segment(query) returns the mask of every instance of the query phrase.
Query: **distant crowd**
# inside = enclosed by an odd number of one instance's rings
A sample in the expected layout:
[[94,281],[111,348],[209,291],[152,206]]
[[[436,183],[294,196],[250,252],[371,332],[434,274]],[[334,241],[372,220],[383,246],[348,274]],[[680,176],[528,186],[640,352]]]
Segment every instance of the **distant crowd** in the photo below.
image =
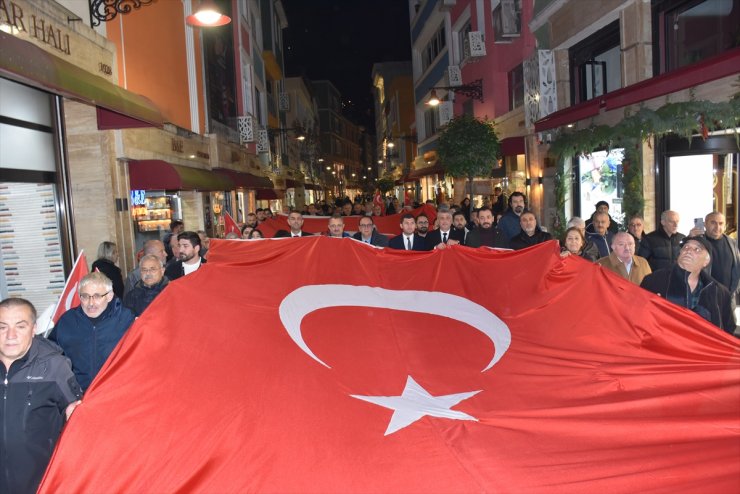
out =
[[[38,486],[60,430],[129,326],[172,281],[194,272],[207,262],[208,237],[202,232],[186,231],[182,221],[172,221],[169,233],[161,240],[148,240],[143,247],[138,266],[124,277],[118,265],[118,248],[113,242],[101,242],[92,271],[79,282],[78,292],[81,304],[63,314],[47,338],[35,337],[37,310],[25,299],[13,298],[0,301],[0,356],[7,397],[1,413],[6,429],[2,442],[8,466],[0,474],[0,492],[32,492]],[[571,218],[561,242],[561,256],[576,256],[596,264],[674,303],[696,313],[730,335],[736,331],[734,311],[740,279],[740,256],[736,240],[725,234],[725,216],[712,211],[686,235],[678,232],[679,216],[675,211],[663,211],[658,229],[645,234],[642,216],[629,217],[625,231],[609,214],[609,203],[600,202],[589,219]],[[542,229],[536,215],[528,209],[527,198],[522,192],[513,192],[506,201],[498,188],[489,202],[472,209],[468,197],[458,205],[439,205],[433,223],[426,214],[411,214],[418,204],[402,206],[396,198],[386,202],[375,198],[326,204],[310,204],[302,211],[291,211],[287,216],[287,229],[278,230],[274,237],[301,237],[319,234],[331,237],[349,237],[372,246],[403,250],[427,251],[455,246],[522,249],[553,239],[552,235]],[[240,232],[243,239],[263,239],[260,226],[274,215],[269,209],[259,209],[246,215]],[[376,230],[376,218],[398,213],[400,234],[388,236]],[[316,234],[303,231],[305,216],[327,216],[325,230]],[[349,216],[359,216],[357,233],[345,232],[345,220]],[[30,413],[37,426],[34,430],[23,427]],[[33,382],[26,379],[33,368]],[[226,238],[240,238],[237,233]]]

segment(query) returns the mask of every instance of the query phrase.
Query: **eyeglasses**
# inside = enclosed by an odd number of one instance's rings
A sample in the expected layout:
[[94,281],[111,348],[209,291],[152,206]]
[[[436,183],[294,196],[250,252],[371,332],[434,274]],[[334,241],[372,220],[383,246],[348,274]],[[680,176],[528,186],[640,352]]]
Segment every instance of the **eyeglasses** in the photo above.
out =
[[84,302],[89,302],[87,301],[92,300],[97,303],[99,302],[110,293],[110,289],[109,291],[102,294],[82,294],[82,292],[79,296],[80,300]]
[[141,268],[140,270],[142,274],[156,273],[157,272],[161,270],[161,268],[155,268],[157,267],[153,268]]

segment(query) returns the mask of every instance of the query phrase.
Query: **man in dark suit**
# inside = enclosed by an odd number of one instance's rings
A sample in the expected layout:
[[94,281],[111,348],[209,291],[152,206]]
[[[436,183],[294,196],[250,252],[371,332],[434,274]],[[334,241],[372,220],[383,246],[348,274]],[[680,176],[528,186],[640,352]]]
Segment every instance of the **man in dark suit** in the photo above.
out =
[[428,249],[424,238],[415,233],[416,227],[416,221],[413,215],[409,213],[402,215],[400,226],[402,230],[401,234],[392,238],[389,242],[388,247],[393,249],[404,250],[427,251]]
[[359,231],[353,235],[353,238],[362,242],[370,244],[379,247],[388,247],[388,237],[376,231],[374,227],[374,222],[371,216],[364,216],[359,221]]
[[444,248],[449,245],[455,245],[461,242],[453,237],[454,231],[452,227],[452,213],[445,207],[440,207],[440,208],[437,214],[438,228],[428,233],[425,239],[426,244],[432,248],[437,249]]
[[278,230],[273,238],[294,237],[299,237],[310,236],[312,234],[302,231],[302,226],[304,222],[302,213],[298,211],[291,211],[288,216],[287,221],[291,231],[282,230]]

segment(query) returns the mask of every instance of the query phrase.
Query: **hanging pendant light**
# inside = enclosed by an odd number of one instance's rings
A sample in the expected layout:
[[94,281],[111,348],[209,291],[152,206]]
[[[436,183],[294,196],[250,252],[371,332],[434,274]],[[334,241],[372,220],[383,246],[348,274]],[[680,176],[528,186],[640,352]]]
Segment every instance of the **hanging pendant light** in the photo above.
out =
[[187,24],[195,27],[216,27],[225,25],[231,23],[231,18],[228,16],[221,13],[213,0],[203,0],[194,14],[187,16],[186,21]]
[[441,103],[436,93],[436,89],[432,89],[430,96],[430,98],[427,103],[430,106],[437,106]]

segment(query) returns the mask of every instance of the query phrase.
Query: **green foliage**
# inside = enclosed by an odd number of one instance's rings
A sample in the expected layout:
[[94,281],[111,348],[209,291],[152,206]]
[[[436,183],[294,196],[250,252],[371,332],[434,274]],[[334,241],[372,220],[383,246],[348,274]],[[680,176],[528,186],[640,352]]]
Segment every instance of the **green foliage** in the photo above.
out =
[[[550,146],[550,154],[558,160],[558,169],[555,188],[557,211],[555,221],[555,229],[559,234],[559,220],[564,214],[566,187],[564,173],[565,161],[582,153],[590,153],[596,150],[621,147],[625,149],[625,157],[622,176],[613,178],[622,181],[624,192],[624,211],[627,218],[635,214],[643,214],[644,200],[642,186],[643,167],[642,162],[641,144],[652,137],[659,138],[670,135],[678,135],[687,138],[690,142],[693,135],[702,135],[709,131],[729,129],[736,130],[740,125],[740,91],[727,102],[717,103],[709,101],[692,101],[668,103],[655,111],[642,107],[634,114],[625,113],[625,118],[615,126],[592,126],[578,131],[560,134]],[[736,145],[740,148],[740,134],[735,130]]]
[[623,205],[623,210],[625,214],[625,226],[628,222],[629,218],[636,214],[643,214],[644,202],[644,197],[642,185],[642,178],[643,170],[641,156],[642,155],[639,143],[633,145],[625,148],[625,156],[622,164],[623,170],[623,178],[622,178],[624,190]]
[[455,118],[448,123],[439,138],[437,150],[439,158],[445,167],[447,175],[454,177],[464,177],[472,181],[474,176],[489,177],[500,155],[500,144],[492,122],[485,120],[481,120],[471,116],[464,115]]
[[390,174],[386,173],[377,180],[376,185],[383,195],[390,191],[394,188],[395,182],[395,178]]

